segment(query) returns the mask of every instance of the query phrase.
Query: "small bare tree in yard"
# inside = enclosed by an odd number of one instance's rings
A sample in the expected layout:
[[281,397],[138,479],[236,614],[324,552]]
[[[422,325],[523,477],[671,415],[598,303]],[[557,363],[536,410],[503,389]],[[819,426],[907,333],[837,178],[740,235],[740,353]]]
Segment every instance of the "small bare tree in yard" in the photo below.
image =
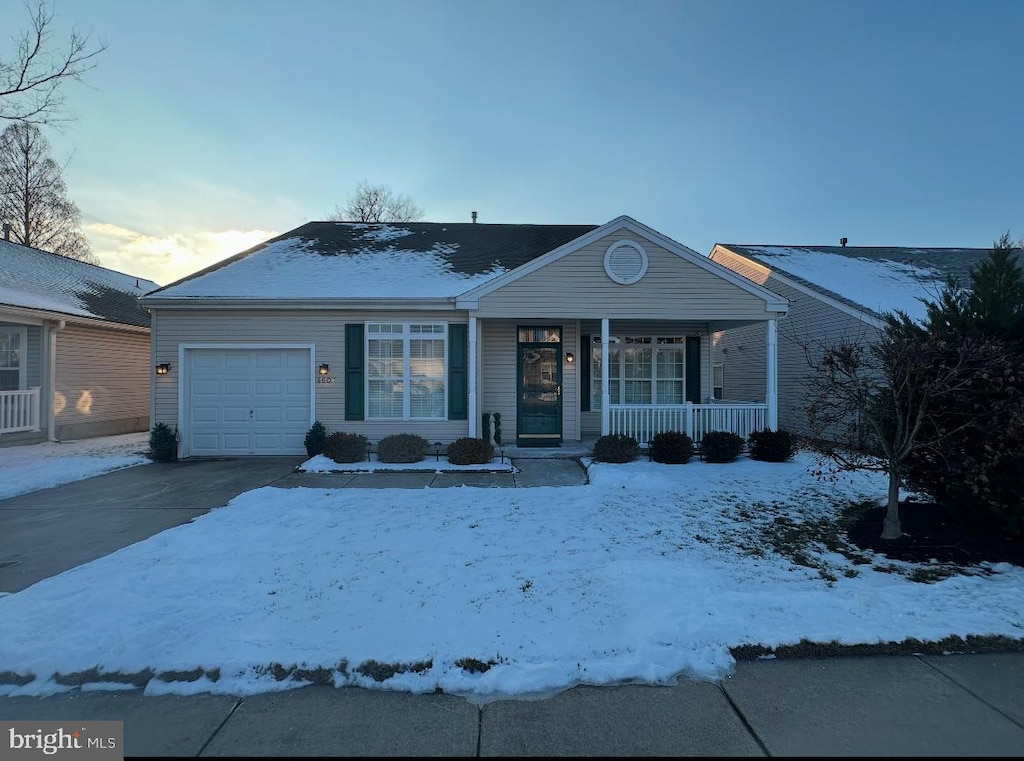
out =
[[88,36],[72,30],[65,45],[59,48],[52,46],[54,11],[45,0],[37,0],[36,4],[28,6],[31,28],[19,37],[14,38],[15,48],[13,55],[0,57],[0,120],[45,124],[63,121],[68,118],[64,111],[63,85],[70,80],[81,81],[83,75],[95,66],[95,58],[107,48],[104,43],[92,44]]
[[[880,339],[873,343],[847,342],[823,350],[810,381],[811,399],[807,413],[809,425],[823,452],[843,470],[881,470],[888,474],[888,496],[882,538],[897,539],[902,536],[898,499],[906,464],[912,453],[924,447],[932,447],[977,423],[977,417],[968,413],[952,419],[948,414],[948,401],[972,386],[978,379],[1005,372],[1005,362],[997,344],[983,338],[945,336],[930,332],[901,312],[887,318]],[[867,449],[857,450],[826,442],[842,442],[859,421],[867,427]],[[946,406],[947,413],[939,420],[938,409]]]
[[77,206],[68,198],[61,167],[49,156],[49,145],[39,128],[32,124],[13,122],[0,135],[0,221],[10,225],[11,239],[26,246],[34,247],[76,260],[97,263],[80,228],[81,215]]
[[415,222],[423,217],[423,211],[415,205],[411,198],[404,194],[397,194],[386,184],[373,185],[364,181],[358,184],[354,192],[348,199],[344,206],[339,205],[329,217],[330,221],[351,221],[367,223],[406,222]]

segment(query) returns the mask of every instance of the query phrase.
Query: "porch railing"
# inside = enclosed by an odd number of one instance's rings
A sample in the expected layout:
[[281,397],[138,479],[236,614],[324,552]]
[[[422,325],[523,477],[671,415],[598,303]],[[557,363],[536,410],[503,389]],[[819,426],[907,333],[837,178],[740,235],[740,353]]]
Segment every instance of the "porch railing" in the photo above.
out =
[[699,443],[708,431],[729,431],[746,439],[752,431],[766,428],[767,404],[734,402],[728,403],[665,405],[609,405],[609,433],[630,435],[643,445],[658,433],[669,431],[682,431],[692,438],[695,443]]
[[0,391],[0,434],[40,430],[40,389],[36,387],[25,391]]

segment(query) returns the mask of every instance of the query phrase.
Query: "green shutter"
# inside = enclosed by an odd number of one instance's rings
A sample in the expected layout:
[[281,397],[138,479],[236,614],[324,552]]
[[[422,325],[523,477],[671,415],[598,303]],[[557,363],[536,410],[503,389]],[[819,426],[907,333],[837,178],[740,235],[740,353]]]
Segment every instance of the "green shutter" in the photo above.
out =
[[701,403],[701,379],[702,375],[700,365],[700,337],[686,337],[685,371],[686,375],[685,383],[686,389],[686,400],[696,404]]
[[580,412],[589,412],[591,408],[591,370],[592,350],[591,337],[588,335],[582,335],[580,340],[581,348],[579,361],[581,381],[580,382]]
[[365,385],[364,348],[364,324],[345,324],[345,372],[344,376],[345,388],[345,420],[365,420],[364,407]]
[[468,326],[464,324],[449,324],[448,356],[448,420],[467,420],[468,413]]

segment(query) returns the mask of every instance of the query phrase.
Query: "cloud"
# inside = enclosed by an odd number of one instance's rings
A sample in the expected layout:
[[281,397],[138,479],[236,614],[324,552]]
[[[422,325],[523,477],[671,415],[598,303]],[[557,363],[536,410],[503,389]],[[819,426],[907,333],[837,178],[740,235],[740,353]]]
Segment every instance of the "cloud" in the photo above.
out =
[[278,232],[265,230],[240,230],[181,232],[159,237],[149,235],[108,223],[92,223],[84,226],[83,231],[103,266],[165,285],[275,236]]

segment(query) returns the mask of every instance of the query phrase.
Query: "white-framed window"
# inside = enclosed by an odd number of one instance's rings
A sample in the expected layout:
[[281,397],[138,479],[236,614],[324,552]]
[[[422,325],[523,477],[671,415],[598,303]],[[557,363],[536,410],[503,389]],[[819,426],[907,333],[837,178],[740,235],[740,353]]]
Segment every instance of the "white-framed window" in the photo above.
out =
[[9,391],[24,390],[25,386],[26,356],[27,346],[27,331],[23,328],[0,330],[0,391]]
[[[685,403],[685,337],[663,336],[640,336],[622,337],[612,336],[609,341],[609,395],[611,404],[681,404]],[[599,335],[592,338],[591,359],[591,411],[601,410],[601,345]]]
[[725,398],[724,389],[724,364],[715,364],[713,367],[713,398],[716,400],[720,400]]
[[367,323],[366,335],[367,401],[367,419],[445,419],[447,403],[447,325],[443,323]]

